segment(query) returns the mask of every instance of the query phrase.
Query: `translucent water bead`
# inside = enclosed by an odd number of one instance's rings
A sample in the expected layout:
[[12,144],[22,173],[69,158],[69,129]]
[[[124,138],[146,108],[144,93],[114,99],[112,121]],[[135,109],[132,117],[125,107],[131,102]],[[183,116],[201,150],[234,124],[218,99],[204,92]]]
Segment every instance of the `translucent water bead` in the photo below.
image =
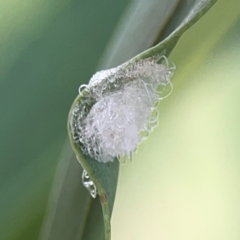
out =
[[94,198],[96,198],[97,192],[96,187],[93,182],[90,178],[86,170],[84,168],[82,175],[82,182],[84,187],[89,191],[90,195]]

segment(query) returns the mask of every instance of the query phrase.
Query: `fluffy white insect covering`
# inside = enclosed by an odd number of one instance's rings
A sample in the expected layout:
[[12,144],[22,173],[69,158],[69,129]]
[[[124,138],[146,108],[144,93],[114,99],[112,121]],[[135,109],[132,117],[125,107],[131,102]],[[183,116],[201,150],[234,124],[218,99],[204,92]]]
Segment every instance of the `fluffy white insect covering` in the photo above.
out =
[[158,102],[162,99],[157,90],[160,86],[164,88],[168,85],[172,86],[170,80],[171,80],[175,67],[170,67],[166,58],[162,56],[162,63],[158,64],[159,59],[149,59],[141,60],[136,63],[126,66],[120,66],[116,68],[98,72],[91,78],[89,83],[84,90],[88,92],[88,97],[72,111],[75,119],[72,123],[75,130],[75,141],[79,143],[83,153],[101,162],[107,162],[112,161],[116,158],[120,158],[124,156],[130,158],[132,154],[136,149],[140,142],[146,138],[153,127],[157,125],[157,111],[156,107]]

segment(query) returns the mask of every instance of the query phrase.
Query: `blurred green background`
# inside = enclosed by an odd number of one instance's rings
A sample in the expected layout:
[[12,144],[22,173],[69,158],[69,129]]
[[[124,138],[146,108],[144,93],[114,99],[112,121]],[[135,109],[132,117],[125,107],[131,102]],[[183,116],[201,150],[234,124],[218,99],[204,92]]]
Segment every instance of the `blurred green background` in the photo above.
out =
[[63,145],[67,138],[66,124],[68,112],[73,100],[77,94],[79,85],[86,83],[95,71],[96,66],[117,23],[128,2],[127,0],[115,1],[108,0],[100,1],[68,0],[1,0],[0,6],[0,132],[0,240],[28,239],[32,240],[37,239],[46,209],[48,198],[56,168]]
[[[174,93],[159,105],[160,124],[135,154],[133,162],[122,167],[116,200],[112,218],[114,240],[151,239],[177,240],[182,239],[240,240],[240,145],[240,122],[239,101],[240,75],[239,71],[240,55],[240,0],[219,0],[216,6],[184,35],[170,56],[178,67],[174,79]],[[68,111],[80,84],[86,83],[94,72],[121,16],[130,1],[38,0],[1,0],[0,8],[0,147],[0,240],[33,240],[38,238],[46,210],[50,190],[62,149],[67,137],[66,122]]]

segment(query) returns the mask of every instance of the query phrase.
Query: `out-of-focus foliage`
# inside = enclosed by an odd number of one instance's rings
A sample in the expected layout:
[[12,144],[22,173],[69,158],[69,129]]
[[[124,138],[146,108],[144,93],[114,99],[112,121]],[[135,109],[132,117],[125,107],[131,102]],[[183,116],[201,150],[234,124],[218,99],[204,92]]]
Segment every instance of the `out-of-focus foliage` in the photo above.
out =
[[95,70],[97,63],[118,20],[128,1],[116,1],[106,0],[102,1],[62,0],[39,0],[35,1],[25,0],[1,0],[0,5],[0,120],[0,234],[0,239],[9,240],[21,239],[28,240],[33,240],[38,238],[41,225],[46,209],[47,201],[53,178],[63,145],[67,137],[66,126],[67,115],[71,104],[81,83],[86,83]]

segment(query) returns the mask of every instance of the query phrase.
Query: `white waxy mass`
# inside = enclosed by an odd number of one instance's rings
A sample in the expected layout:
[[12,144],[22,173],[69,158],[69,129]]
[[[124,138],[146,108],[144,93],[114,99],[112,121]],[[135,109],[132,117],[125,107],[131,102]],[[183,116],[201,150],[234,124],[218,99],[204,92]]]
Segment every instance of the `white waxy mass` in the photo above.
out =
[[[130,158],[132,154],[136,149],[139,144],[149,133],[157,123],[157,112],[156,107],[158,102],[162,99],[159,95],[157,91],[159,87],[165,87],[169,85],[175,68],[170,66],[166,58],[162,56],[162,59],[155,59],[153,58],[142,60],[127,66],[121,66],[111,69],[98,72],[91,78],[89,83],[86,87],[87,97],[84,97],[80,103],[72,111],[73,119],[71,123],[73,131],[74,140],[79,143],[83,153],[101,162],[108,162],[121,157],[125,156]],[[164,60],[159,64],[159,60]]]

